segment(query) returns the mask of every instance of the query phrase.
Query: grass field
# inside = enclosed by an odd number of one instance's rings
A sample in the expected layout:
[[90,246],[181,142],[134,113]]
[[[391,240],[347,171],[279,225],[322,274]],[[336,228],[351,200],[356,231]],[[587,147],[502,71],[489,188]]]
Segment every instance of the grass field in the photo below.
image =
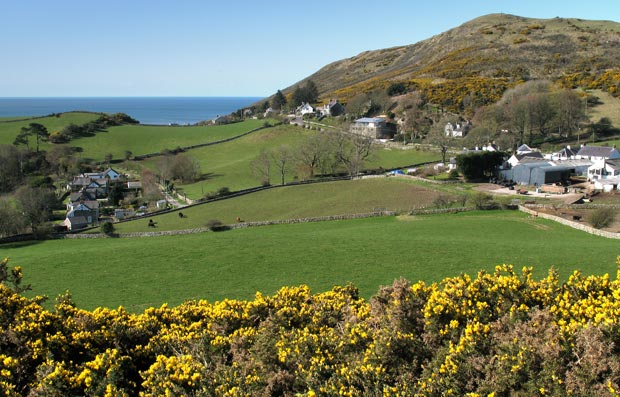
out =
[[[225,186],[233,191],[260,186],[260,180],[252,175],[251,163],[259,154],[261,150],[275,149],[281,145],[289,145],[294,148],[305,137],[314,132],[297,127],[288,125],[284,125],[265,129],[230,142],[189,150],[186,154],[199,160],[202,172],[207,175],[206,179],[192,184],[180,185],[176,187],[190,198],[196,199],[202,197],[205,193],[215,191]],[[278,183],[276,168],[272,167],[272,182]],[[294,170],[290,170],[288,181],[292,180]],[[150,163],[156,163],[157,159],[153,159]]]
[[[22,128],[27,126],[31,123],[38,123],[46,126],[50,133],[57,131],[70,124],[75,124],[79,125],[84,124],[90,121],[96,120],[99,116],[98,114],[78,112],[70,112],[66,113],[62,113],[59,117],[49,117],[39,118],[31,120],[0,123],[0,144],[12,144],[15,138]],[[41,147],[44,148],[51,144],[41,143]]]
[[[292,148],[296,148],[305,137],[319,132],[306,130],[302,128],[290,125],[284,125],[266,129],[230,142],[189,150],[186,154],[199,160],[202,172],[206,175],[205,179],[192,184],[176,185],[177,189],[189,198],[194,199],[202,197],[209,192],[214,192],[223,187],[227,187],[233,191],[260,186],[260,180],[252,174],[251,164],[253,160],[257,158],[261,150],[269,150],[277,148],[282,145],[287,145]],[[372,157],[366,164],[366,168],[377,168],[382,167],[386,169],[418,163],[437,160],[441,157],[437,152],[418,150],[409,150],[387,149],[379,145]],[[271,183],[280,184],[280,178],[276,166],[271,167]],[[287,173],[286,182],[293,181],[298,172],[296,168],[292,167]],[[142,162],[143,166],[155,169],[156,159]]]
[[[150,218],[157,223],[157,230],[177,230],[204,227],[209,219],[217,219],[226,224],[233,224],[238,216],[245,221],[275,220],[335,215],[366,213],[381,210],[406,211],[432,205],[432,201],[440,194],[435,190],[425,187],[419,183],[409,181],[398,178],[382,178],[376,179],[332,182],[276,188],[247,195],[186,208],[181,211],[185,217],[181,219],[176,212],[161,215]],[[144,231],[152,231],[146,219],[139,219],[134,221],[115,224],[115,230],[120,233]]]
[[596,106],[588,108],[588,116],[593,123],[598,122],[602,117],[606,117],[610,119],[613,126],[617,128],[620,127],[620,99],[615,98],[605,91],[599,90],[588,90],[589,93],[598,97],[602,103]]
[[172,149],[215,141],[239,135],[263,125],[266,120],[247,120],[242,122],[224,125],[212,126],[161,126],[139,125],[127,125],[111,127],[106,131],[99,132],[95,137],[88,137],[72,140],[68,145],[81,147],[83,151],[82,156],[100,161],[104,159],[106,154],[111,153],[115,159],[124,157],[125,151],[130,151],[135,155],[139,155],[151,153],[158,153],[165,149]]
[[391,284],[393,280],[402,277],[412,280],[436,281],[465,272],[473,274],[482,269],[491,270],[496,264],[511,263],[518,267],[535,266],[535,277],[542,277],[552,265],[565,277],[577,268],[588,274],[616,273],[615,261],[620,252],[617,241],[594,236],[542,219],[531,219],[521,213],[496,211],[400,218],[392,217],[263,227],[181,236],[126,239],[64,240],[0,246],[1,256],[10,258],[10,265],[23,267],[26,282],[33,284],[33,294],[43,294],[53,297],[69,289],[79,307],[91,309],[97,306],[115,307],[121,305],[136,312],[166,302],[174,306],[186,299],[203,298],[213,301],[228,298],[250,299],[257,290],[270,294],[282,286],[308,284],[315,292],[327,290],[335,284],[354,283],[365,298],[373,295],[381,285]]

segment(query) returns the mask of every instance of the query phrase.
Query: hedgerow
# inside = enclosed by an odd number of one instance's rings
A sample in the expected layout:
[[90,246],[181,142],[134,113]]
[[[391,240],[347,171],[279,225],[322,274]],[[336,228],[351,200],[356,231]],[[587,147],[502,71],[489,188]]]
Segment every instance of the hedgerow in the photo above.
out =
[[42,299],[22,296],[20,269],[9,272],[5,258],[0,287],[0,395],[9,396],[294,396],[437,396],[540,395],[551,396],[620,395],[620,281],[607,276],[586,276],[577,271],[563,283],[552,269],[544,279],[534,280],[531,267],[517,271],[510,265],[497,266],[493,273],[481,272],[474,277],[464,274],[431,284],[401,280],[381,289],[370,301],[361,299],[355,286],[337,286],[328,292],[312,293],[307,286],[285,287],[272,296],[257,293],[253,300],[189,301],[177,307],[162,306],[131,314],[122,308],[87,311],[76,307],[68,294],[59,297],[52,310],[43,309]]

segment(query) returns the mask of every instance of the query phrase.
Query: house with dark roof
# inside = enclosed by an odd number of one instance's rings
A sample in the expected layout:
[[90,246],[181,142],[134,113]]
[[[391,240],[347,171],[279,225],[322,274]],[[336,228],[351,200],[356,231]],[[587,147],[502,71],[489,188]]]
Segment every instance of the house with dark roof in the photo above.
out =
[[620,152],[615,147],[595,146],[582,146],[576,155],[576,159],[586,159],[594,161],[599,160],[616,159],[620,159]]
[[322,116],[338,116],[345,113],[345,109],[343,105],[336,99],[332,99],[320,109],[320,112]]
[[70,204],[64,223],[68,230],[73,230],[89,226],[98,224],[99,214],[99,203],[96,201],[88,201],[86,202],[82,202]]
[[512,155],[506,162],[512,167],[522,163],[529,162],[538,162],[544,159],[543,155],[537,151],[532,151],[519,154],[517,153]]
[[577,157],[578,150],[577,150],[573,148],[572,149],[570,145],[567,145],[567,146],[560,150],[551,154],[550,158],[553,160],[563,160],[576,159]]

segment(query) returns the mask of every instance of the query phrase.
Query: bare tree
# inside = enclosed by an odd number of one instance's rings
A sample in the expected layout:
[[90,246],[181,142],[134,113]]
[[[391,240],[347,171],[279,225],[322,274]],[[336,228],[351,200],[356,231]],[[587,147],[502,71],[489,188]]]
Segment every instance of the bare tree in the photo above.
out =
[[294,158],[292,150],[287,145],[282,145],[272,152],[271,152],[270,156],[277,168],[281,178],[281,184],[284,185],[285,181],[286,174],[289,170],[292,162]]
[[161,196],[157,182],[156,176],[152,171],[148,169],[144,169],[141,174],[141,178],[142,192],[143,197],[150,201],[159,199]]
[[346,112],[356,118],[364,115],[368,112],[370,104],[370,100],[367,94],[361,93],[356,95],[349,100],[346,105]]
[[581,102],[579,95],[572,90],[562,90],[553,94],[551,99],[556,109],[557,109],[555,121],[555,125],[557,128],[560,136],[570,137],[573,133],[579,129],[579,124],[586,119],[584,107]]
[[178,154],[173,157],[172,164],[170,170],[172,178],[180,180],[183,183],[194,182],[201,178],[201,173],[200,164],[198,160],[185,154]]
[[374,147],[372,138],[356,134],[341,133],[336,133],[333,140],[335,144],[335,156],[338,162],[346,167],[349,175],[353,176],[358,175],[363,168],[365,161],[372,155]]
[[297,151],[296,155],[296,159],[302,173],[306,176],[310,178],[314,177],[316,171],[321,168],[326,169],[326,167],[329,163],[330,153],[331,155],[330,148],[329,137],[325,134],[314,134],[309,136],[302,142]]
[[441,153],[442,157],[442,161],[445,165],[446,161],[446,157],[448,149],[453,146],[455,138],[445,132],[445,125],[449,122],[453,122],[455,121],[445,118],[439,121],[432,126],[429,133],[426,138],[428,142],[433,145],[437,146]]
[[269,153],[264,149],[262,149],[259,154],[250,164],[251,170],[253,175],[259,180],[262,185],[270,185],[271,163],[271,157]]
[[171,170],[173,162],[173,156],[170,154],[165,154],[160,156],[157,162],[157,169],[160,178],[160,182],[163,186],[167,186],[167,181],[171,179]]

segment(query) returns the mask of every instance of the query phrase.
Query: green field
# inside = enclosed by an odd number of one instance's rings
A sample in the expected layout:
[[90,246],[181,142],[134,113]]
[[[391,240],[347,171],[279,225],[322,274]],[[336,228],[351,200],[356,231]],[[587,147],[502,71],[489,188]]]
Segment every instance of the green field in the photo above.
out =
[[[46,126],[50,133],[57,131],[68,125],[73,123],[79,125],[95,120],[100,117],[100,114],[79,112],[69,112],[60,114],[57,118],[56,116],[40,118],[31,120],[10,122],[0,123],[0,144],[12,144],[15,138],[20,131],[22,127],[26,127],[31,123],[38,123]],[[43,143],[41,145],[42,149],[51,144]],[[12,119],[21,119],[24,117],[16,117]]]
[[[254,221],[289,219],[333,215],[367,213],[379,210],[408,211],[418,208],[431,206],[433,201],[439,194],[436,190],[425,187],[419,183],[397,178],[381,178],[364,180],[330,182],[306,185],[279,187],[247,195],[204,204],[183,209],[184,218],[179,218],[178,211],[149,218],[157,223],[157,230],[177,230],[204,227],[209,219],[217,219],[226,224],[235,223],[237,217],[249,222]],[[115,228],[118,233],[145,231],[153,231],[145,218],[116,224]],[[99,228],[93,230],[99,233]]]
[[79,307],[90,309],[99,306],[115,307],[121,304],[134,312],[166,302],[173,305],[192,298],[215,300],[226,298],[250,299],[257,290],[270,294],[285,285],[307,284],[315,291],[325,291],[335,284],[354,283],[365,297],[373,295],[381,285],[390,284],[400,276],[412,280],[435,281],[464,272],[473,274],[482,269],[492,269],[496,264],[511,263],[517,266],[535,266],[535,276],[542,277],[552,265],[565,277],[577,268],[589,274],[616,273],[615,261],[620,252],[617,241],[594,236],[542,219],[532,219],[521,213],[493,211],[457,214],[398,218],[392,217],[251,228],[216,233],[146,238],[48,241],[0,246],[1,256],[10,258],[10,265],[23,267],[26,281],[32,284],[34,294],[44,294],[52,297],[69,289]]
[[242,122],[224,125],[212,126],[161,126],[139,125],[126,125],[108,128],[108,130],[100,132],[94,137],[87,137],[72,140],[68,145],[81,147],[83,151],[82,156],[99,161],[103,160],[106,154],[111,153],[115,159],[123,158],[126,151],[130,151],[135,155],[141,155],[151,153],[158,153],[165,149],[173,150],[178,147],[184,147],[216,141],[236,136],[262,126],[266,120],[247,120]]
[[[253,160],[257,158],[261,150],[270,150],[285,145],[295,149],[303,139],[311,134],[321,133],[290,125],[283,125],[260,131],[230,142],[189,150],[186,154],[199,160],[202,172],[206,175],[205,179],[192,184],[176,185],[177,189],[189,198],[194,199],[202,197],[209,192],[214,192],[223,187],[227,187],[232,191],[260,186],[260,180],[252,174],[251,164]],[[366,168],[376,169],[381,167],[387,169],[418,163],[438,160],[441,156],[435,151],[387,149],[381,146],[377,146],[376,151],[366,164]],[[272,165],[271,172],[271,184],[280,184],[280,176],[276,167]],[[296,167],[291,167],[286,176],[286,183],[294,180],[298,173]],[[145,166],[155,170],[157,159],[141,162]]]

